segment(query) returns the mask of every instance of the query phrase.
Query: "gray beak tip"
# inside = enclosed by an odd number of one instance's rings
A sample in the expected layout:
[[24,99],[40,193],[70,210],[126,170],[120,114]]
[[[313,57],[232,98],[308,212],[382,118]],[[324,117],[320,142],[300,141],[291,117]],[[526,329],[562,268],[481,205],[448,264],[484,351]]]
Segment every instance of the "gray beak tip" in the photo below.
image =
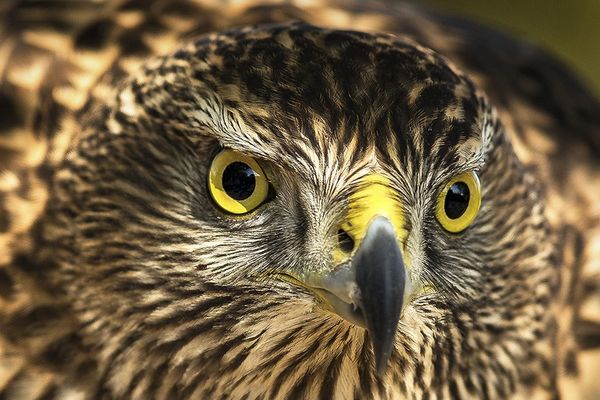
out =
[[371,224],[352,262],[356,269],[356,279],[361,295],[361,308],[372,342],[377,374],[381,377],[385,372],[392,351],[403,302],[406,274],[402,254],[396,239],[395,231],[388,219],[384,217],[377,217]]

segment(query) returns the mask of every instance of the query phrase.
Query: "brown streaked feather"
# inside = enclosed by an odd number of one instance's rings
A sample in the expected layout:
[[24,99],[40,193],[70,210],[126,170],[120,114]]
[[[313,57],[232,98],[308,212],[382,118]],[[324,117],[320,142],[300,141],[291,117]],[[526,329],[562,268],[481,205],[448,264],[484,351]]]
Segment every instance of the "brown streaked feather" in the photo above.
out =
[[[566,396],[576,390],[591,399],[600,392],[594,372],[600,369],[600,124],[600,104],[568,70],[541,51],[474,24],[403,5],[391,7],[373,3],[335,1],[304,7],[272,1],[223,6],[220,2],[183,0],[113,1],[86,2],[13,0],[0,3],[0,218],[0,329],[11,326],[0,334],[0,392],[10,398],[62,398],[71,390],[63,382],[80,368],[79,381],[84,385],[96,373],[72,329],[75,324],[45,286],[28,259],[39,240],[35,222],[43,215],[48,195],[48,183],[69,146],[78,141],[80,122],[77,114],[98,102],[111,102],[117,81],[133,73],[149,58],[174,51],[186,40],[201,34],[249,24],[303,20],[319,26],[404,34],[442,54],[467,73],[483,89],[497,109],[519,157],[537,177],[545,193],[548,218],[560,236],[562,264],[561,302],[557,305],[559,341],[556,345],[563,370],[561,387]],[[35,322],[39,331],[21,337],[18,323]],[[70,366],[62,370],[44,370],[62,356]],[[69,341],[68,350],[75,354],[59,354],[62,342]],[[35,382],[36,386],[24,387],[23,382]],[[12,350],[13,342],[19,342],[19,350]]]

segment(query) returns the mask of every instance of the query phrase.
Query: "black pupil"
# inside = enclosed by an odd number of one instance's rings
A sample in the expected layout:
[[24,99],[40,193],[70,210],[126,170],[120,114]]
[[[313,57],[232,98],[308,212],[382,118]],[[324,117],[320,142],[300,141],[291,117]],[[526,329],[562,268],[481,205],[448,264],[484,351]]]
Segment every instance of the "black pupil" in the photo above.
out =
[[244,200],[251,196],[254,191],[256,183],[256,178],[254,170],[245,163],[236,161],[228,165],[225,169],[222,176],[222,184],[225,191],[230,197],[236,200]]
[[469,203],[470,195],[469,189],[467,185],[463,182],[455,182],[449,189],[445,199],[444,209],[447,216],[451,219],[456,219],[463,215],[467,208]]

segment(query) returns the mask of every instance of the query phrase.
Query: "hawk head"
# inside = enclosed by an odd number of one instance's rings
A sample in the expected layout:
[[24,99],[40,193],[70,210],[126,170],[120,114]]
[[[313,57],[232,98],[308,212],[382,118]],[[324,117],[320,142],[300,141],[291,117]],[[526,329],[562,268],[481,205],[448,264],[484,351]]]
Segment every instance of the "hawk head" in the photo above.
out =
[[548,266],[553,253],[537,188],[515,156],[492,107],[466,76],[441,56],[403,37],[324,29],[296,23],[260,26],[204,36],[183,46],[173,54],[147,62],[138,73],[124,80],[110,103],[89,104],[81,118],[81,133],[57,176],[45,235],[61,246],[51,249],[61,260],[53,281],[64,290],[79,324],[82,341],[94,350],[104,389],[119,396],[194,395],[203,398],[219,392],[235,397],[375,396],[423,396],[427,393],[507,396],[529,379],[525,370],[536,361],[534,347],[546,333],[546,312],[554,286]]

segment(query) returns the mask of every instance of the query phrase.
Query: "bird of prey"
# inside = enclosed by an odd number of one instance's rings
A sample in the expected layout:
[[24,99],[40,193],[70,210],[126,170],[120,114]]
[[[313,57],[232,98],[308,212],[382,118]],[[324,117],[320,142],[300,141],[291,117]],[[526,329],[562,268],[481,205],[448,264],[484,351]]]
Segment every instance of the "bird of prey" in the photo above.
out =
[[508,399],[598,398],[600,250],[600,104],[568,69],[539,49],[473,23],[409,5],[343,1],[95,0],[6,0],[0,8],[0,397],[8,399]]

